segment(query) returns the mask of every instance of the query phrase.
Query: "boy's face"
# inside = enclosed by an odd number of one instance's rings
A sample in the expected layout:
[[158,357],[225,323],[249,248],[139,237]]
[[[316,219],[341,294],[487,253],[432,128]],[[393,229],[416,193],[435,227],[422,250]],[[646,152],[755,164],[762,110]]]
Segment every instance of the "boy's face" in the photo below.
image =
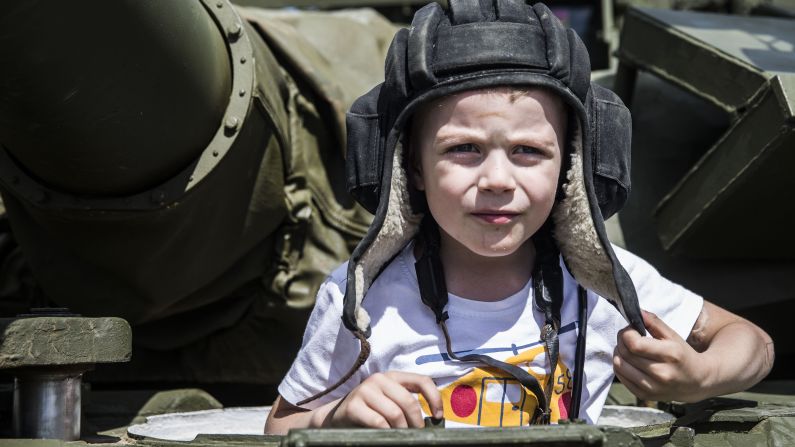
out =
[[442,98],[423,107],[414,117],[411,143],[418,157],[414,181],[417,189],[424,191],[431,212],[441,229],[445,243],[459,244],[476,254],[489,257],[510,255],[523,245],[541,226],[549,215],[553,206],[561,167],[562,146],[565,135],[566,111],[562,101],[554,94],[542,89],[533,89],[519,92],[505,88],[465,92]]

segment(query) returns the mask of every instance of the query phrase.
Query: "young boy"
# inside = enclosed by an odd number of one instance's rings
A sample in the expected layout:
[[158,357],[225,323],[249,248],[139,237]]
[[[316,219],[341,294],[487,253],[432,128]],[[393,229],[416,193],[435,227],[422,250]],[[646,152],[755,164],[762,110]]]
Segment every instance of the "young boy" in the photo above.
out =
[[529,6],[515,0],[450,0],[448,12],[434,3],[418,11],[410,29],[398,33],[387,56],[386,81],[358,100],[348,117],[350,182],[358,200],[376,214],[371,228],[347,264],[337,269],[321,287],[298,357],[279,388],[280,394],[267,421],[266,432],[285,433],[289,428],[349,426],[380,427],[422,427],[424,414],[446,419],[448,426],[517,426],[579,417],[596,423],[614,374],[641,399],[693,401],[750,387],[767,374],[773,362],[772,341],[761,329],[661,277],[649,264],[608,243],[602,220],[619,209],[626,197],[630,115],[613,94],[589,83],[588,56],[576,35],[564,29],[544,5]]

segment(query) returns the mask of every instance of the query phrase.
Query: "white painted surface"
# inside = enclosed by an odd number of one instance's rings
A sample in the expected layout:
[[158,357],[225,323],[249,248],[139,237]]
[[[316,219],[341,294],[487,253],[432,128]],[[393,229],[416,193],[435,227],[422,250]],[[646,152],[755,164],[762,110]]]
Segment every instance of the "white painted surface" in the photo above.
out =
[[145,424],[132,425],[128,429],[128,435],[134,438],[149,438],[174,441],[192,441],[198,434],[263,435],[265,421],[271,409],[270,405],[263,407],[242,407],[160,415],[148,417]]

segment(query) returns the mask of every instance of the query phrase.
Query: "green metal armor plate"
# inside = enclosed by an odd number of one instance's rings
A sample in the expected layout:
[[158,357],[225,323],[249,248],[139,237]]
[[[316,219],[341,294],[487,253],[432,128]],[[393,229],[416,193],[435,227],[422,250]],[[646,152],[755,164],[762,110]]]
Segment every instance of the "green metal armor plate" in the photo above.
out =
[[632,9],[626,14],[618,56],[622,63],[616,88],[626,99],[630,95],[634,69],[639,68],[664,78],[726,110],[733,118],[730,128],[704,155],[658,205],[657,214],[659,236],[666,249],[695,257],[763,259],[792,258],[795,251],[795,216],[781,200],[780,193],[795,188],[795,179],[788,168],[795,163],[795,154],[790,149],[795,142],[795,29],[792,20],[733,16],[704,13],[646,9]]

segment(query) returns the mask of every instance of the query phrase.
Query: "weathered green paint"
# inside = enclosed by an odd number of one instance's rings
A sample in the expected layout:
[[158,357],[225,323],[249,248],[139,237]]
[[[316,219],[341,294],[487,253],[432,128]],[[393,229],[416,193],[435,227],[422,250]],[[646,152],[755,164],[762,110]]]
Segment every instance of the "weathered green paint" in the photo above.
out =
[[145,422],[146,417],[150,416],[174,413],[179,412],[202,411],[223,408],[223,405],[210,394],[200,389],[179,389],[159,392],[150,398],[138,412],[132,423],[136,424]]
[[39,439],[1,439],[0,444],[3,447],[57,447],[79,445],[86,445],[85,443],[79,442],[67,442],[59,440]]
[[626,386],[619,382],[615,382],[611,385],[605,404],[608,405],[637,405],[637,397],[632,394],[626,387]]
[[731,127],[668,193],[660,203],[656,213],[660,240],[666,250],[691,257],[726,259],[763,259],[792,258],[795,247],[795,216],[781,212],[780,197],[774,192],[791,190],[795,185],[787,167],[795,164],[795,154],[788,149],[795,143],[795,117],[792,113],[795,71],[792,55],[795,50],[795,28],[789,20],[664,10],[632,9],[626,14],[619,54],[621,62],[618,90],[629,100],[634,84],[633,69],[643,69],[668,80],[723,108],[734,117]]
[[788,57],[786,52],[777,50],[772,45],[763,52],[765,36],[770,36],[782,46],[793,41],[794,29],[788,20],[769,18],[746,18],[717,14],[693,12],[645,9],[630,9],[625,16],[621,34],[621,45],[617,54],[622,63],[641,68],[670,81],[712,102],[730,112],[734,112],[748,104],[769,79],[783,68],[781,59]]
[[0,369],[8,369],[24,367],[125,362],[129,360],[131,355],[131,329],[127,322],[119,318],[44,317],[33,317],[14,319],[0,319]]
[[536,446],[618,446],[633,447],[642,446],[640,439],[626,430],[613,427],[600,427],[577,424],[516,428],[453,429],[449,430],[427,429],[400,429],[386,430],[360,429],[292,430],[284,440],[281,447],[342,446],[457,446],[461,445],[500,446],[513,445]]
[[761,98],[749,107],[745,112],[660,203],[657,214],[661,241],[666,249],[684,252],[691,256],[726,258],[792,258],[795,247],[795,214],[782,212],[780,192],[794,190],[795,182],[790,170],[795,163],[795,153],[791,150],[795,142],[795,116],[792,112],[795,75],[780,75],[773,78]]

